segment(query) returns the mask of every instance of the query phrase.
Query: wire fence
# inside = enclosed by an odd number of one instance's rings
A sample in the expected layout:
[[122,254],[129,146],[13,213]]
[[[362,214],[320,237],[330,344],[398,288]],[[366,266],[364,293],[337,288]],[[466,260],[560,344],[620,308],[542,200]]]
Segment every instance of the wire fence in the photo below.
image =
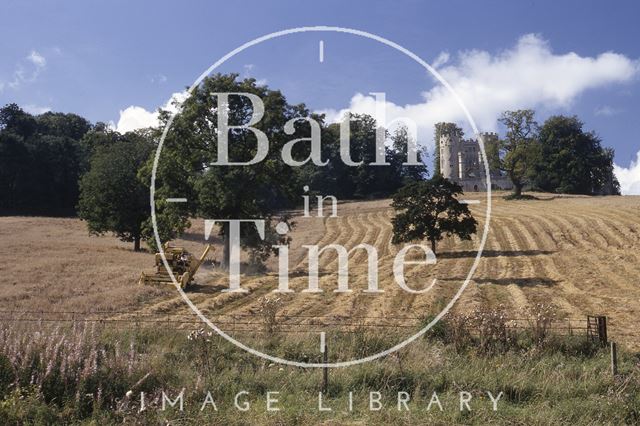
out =
[[[416,333],[429,323],[426,317],[402,315],[404,316],[386,315],[382,316],[298,313],[288,313],[284,312],[269,320],[268,327],[265,318],[259,313],[215,313],[206,315],[215,326],[227,333],[316,333],[329,330],[348,334],[369,331],[391,332],[395,330],[410,333]],[[202,320],[193,314],[124,311],[112,310],[106,311],[0,310],[0,323],[9,324],[71,324],[75,323],[98,324],[119,329],[135,330],[146,327],[160,327],[164,329],[188,331],[209,328]],[[555,335],[588,335],[588,323],[586,318],[565,318],[551,322],[546,328]],[[530,318],[515,317],[504,319],[507,330],[514,332],[524,331],[531,328],[536,319]],[[630,333],[614,333],[617,337],[637,337]]]

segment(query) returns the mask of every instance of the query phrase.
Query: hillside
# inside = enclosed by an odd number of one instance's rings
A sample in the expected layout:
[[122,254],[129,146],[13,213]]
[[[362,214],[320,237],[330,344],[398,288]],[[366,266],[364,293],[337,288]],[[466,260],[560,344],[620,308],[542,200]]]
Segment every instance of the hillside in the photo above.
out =
[[[503,305],[515,318],[521,315],[522,309],[532,303],[554,303],[568,318],[581,319],[590,313],[609,316],[610,335],[636,349],[640,346],[638,303],[640,299],[640,197],[555,197],[539,194],[539,201],[505,201],[499,196],[494,197],[491,227],[484,254],[472,281],[454,308],[454,312],[466,312],[475,307]],[[313,219],[293,218],[297,223],[292,238],[290,287],[297,293],[286,295],[280,315],[292,327],[303,324],[320,328],[324,325],[355,326],[379,325],[404,327],[409,335],[424,314],[437,312],[459,288],[474,260],[477,242],[444,241],[440,246],[436,266],[406,266],[407,284],[421,289],[437,279],[432,290],[422,295],[407,294],[393,282],[392,264],[397,248],[390,244],[392,211],[387,200],[339,204],[338,218]],[[38,311],[118,311],[112,315],[122,320],[140,314],[193,317],[187,306],[171,287],[163,289],[135,285],[140,270],[152,268],[152,254],[130,252],[130,246],[109,237],[88,237],[83,223],[74,219],[0,217],[0,233],[3,243],[3,261],[0,267],[5,278],[0,295],[0,309]],[[241,323],[253,328],[262,298],[277,286],[276,263],[272,259],[268,275],[243,276],[242,286],[252,290],[247,294],[224,294],[225,277],[208,263],[198,275],[198,284],[189,294],[192,301],[209,316],[234,318],[221,326],[228,331],[242,331]],[[383,294],[366,294],[366,256],[364,251],[354,253],[350,260],[351,294],[335,294],[337,257],[332,251],[320,257],[320,287],[326,290],[320,294],[300,294],[307,285],[306,251],[299,246],[317,242],[321,245],[339,243],[349,249],[362,242],[376,246],[380,257],[379,278]],[[195,252],[201,251],[202,221],[194,221],[193,226],[181,242]],[[484,203],[470,206],[482,226],[484,218]]]

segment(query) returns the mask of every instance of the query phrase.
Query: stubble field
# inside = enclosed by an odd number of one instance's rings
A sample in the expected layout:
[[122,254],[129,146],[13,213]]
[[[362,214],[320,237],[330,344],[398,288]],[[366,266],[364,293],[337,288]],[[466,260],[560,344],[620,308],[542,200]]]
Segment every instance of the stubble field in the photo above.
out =
[[[536,303],[554,304],[567,319],[583,319],[590,314],[608,315],[610,336],[633,349],[640,348],[639,318],[640,282],[640,197],[557,197],[537,193],[538,200],[506,201],[499,195],[494,195],[490,229],[483,254],[471,281],[451,311],[461,313],[484,307],[501,307],[515,318],[522,317],[526,307]],[[482,202],[470,207],[479,224],[479,234],[471,241],[445,240],[438,246],[438,259],[435,265],[408,265],[405,269],[407,284],[414,289],[432,288],[423,294],[411,294],[401,289],[393,280],[393,259],[400,248],[391,244],[391,219],[393,212],[387,200],[339,204],[337,218],[295,218],[290,257],[290,287],[296,292],[280,296],[279,316],[281,330],[328,330],[374,326],[401,329],[398,340],[419,330],[423,316],[439,312],[460,288],[474,262],[485,219],[486,198],[468,195]],[[39,311],[90,312],[107,312],[108,318],[126,320],[142,316],[197,320],[174,288],[141,287],[136,284],[140,271],[153,269],[153,254],[131,252],[131,244],[122,243],[111,237],[89,237],[83,223],[74,219],[0,217],[3,260],[0,264],[3,279],[0,294],[0,309],[5,312],[27,311],[36,318]],[[249,293],[222,293],[227,284],[225,274],[216,268],[214,262],[207,262],[197,276],[197,284],[187,294],[198,308],[232,335],[256,329],[262,324],[261,305],[277,286],[277,259],[270,259],[267,274],[242,276],[242,285]],[[367,258],[365,250],[356,250],[349,256],[349,283],[352,293],[335,293],[337,282],[337,255],[330,250],[320,256],[320,294],[300,293],[308,284],[306,250],[301,245],[343,244],[349,250],[362,242],[374,246],[379,257],[380,294],[367,294]],[[204,245],[202,220],[194,220],[191,230],[178,242],[198,255]],[[215,238],[212,259],[220,259],[221,241]]]

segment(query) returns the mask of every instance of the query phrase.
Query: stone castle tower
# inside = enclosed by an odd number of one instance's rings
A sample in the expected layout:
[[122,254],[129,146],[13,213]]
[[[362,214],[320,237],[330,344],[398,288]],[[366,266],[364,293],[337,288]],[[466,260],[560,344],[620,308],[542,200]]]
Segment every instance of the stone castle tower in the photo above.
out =
[[[442,135],[439,142],[440,158],[440,171],[444,177],[461,185],[464,191],[468,192],[473,191],[487,191],[487,182],[481,149],[477,141],[473,139],[463,139],[455,133]],[[493,189],[511,189],[512,185],[509,179],[499,173],[491,173],[491,183]],[[481,134],[485,145],[498,140],[498,134],[491,132]]]

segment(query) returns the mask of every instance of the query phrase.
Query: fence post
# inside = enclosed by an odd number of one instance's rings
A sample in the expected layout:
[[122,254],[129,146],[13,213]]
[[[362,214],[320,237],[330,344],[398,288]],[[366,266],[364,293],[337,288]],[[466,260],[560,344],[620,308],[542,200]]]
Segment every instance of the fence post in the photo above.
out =
[[322,393],[326,395],[328,390],[328,368],[326,365],[328,361],[328,346],[326,342],[324,343],[323,352],[323,363],[325,364],[323,367]]
[[610,341],[611,364],[611,371],[613,376],[615,377],[618,373],[617,352],[617,347],[616,343],[612,341],[611,343]]

